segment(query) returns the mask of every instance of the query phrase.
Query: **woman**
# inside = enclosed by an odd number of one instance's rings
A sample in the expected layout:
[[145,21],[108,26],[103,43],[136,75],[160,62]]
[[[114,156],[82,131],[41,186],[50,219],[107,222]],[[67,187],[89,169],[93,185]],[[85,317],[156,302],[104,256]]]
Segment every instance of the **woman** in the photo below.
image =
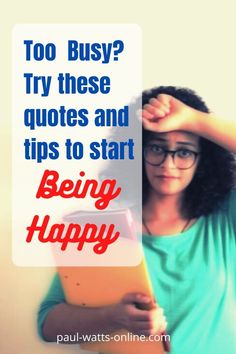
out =
[[143,294],[128,294],[116,305],[93,309],[78,307],[66,304],[58,276],[56,276],[50,290],[39,311],[39,326],[42,336],[49,341],[55,341],[57,334],[81,333],[108,333],[124,328],[133,333],[146,335],[162,333],[167,328],[171,338],[171,354],[216,354],[224,352],[231,353],[236,352],[235,299],[235,276],[236,220],[235,216],[236,204],[236,194],[234,190],[234,158],[232,152],[236,153],[236,123],[232,121],[225,121],[211,114],[203,101],[191,90],[172,87],[160,87],[143,93],[143,133],[144,155],[143,188],[143,245],[151,279],[158,304],[151,311],[139,310],[135,304],[153,301]]

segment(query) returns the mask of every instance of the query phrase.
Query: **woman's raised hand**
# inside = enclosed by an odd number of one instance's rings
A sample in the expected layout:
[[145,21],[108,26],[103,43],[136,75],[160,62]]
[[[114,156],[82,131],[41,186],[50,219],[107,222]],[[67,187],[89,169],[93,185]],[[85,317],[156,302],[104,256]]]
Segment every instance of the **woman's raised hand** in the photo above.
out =
[[186,105],[172,96],[164,94],[160,94],[155,98],[150,99],[148,104],[145,104],[142,111],[142,118],[144,129],[159,133],[180,130],[188,131],[191,132],[197,117],[196,110]]

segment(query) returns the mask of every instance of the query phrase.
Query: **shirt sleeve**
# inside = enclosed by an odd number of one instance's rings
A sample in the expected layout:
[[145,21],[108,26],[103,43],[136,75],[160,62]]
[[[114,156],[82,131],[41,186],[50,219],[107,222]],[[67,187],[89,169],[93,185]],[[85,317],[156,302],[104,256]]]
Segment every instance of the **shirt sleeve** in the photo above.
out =
[[41,303],[39,309],[37,317],[37,321],[38,333],[40,337],[44,340],[44,338],[42,332],[43,325],[46,318],[49,313],[57,304],[64,303],[66,302],[64,293],[58,273],[56,273],[54,277],[48,292],[47,294]]

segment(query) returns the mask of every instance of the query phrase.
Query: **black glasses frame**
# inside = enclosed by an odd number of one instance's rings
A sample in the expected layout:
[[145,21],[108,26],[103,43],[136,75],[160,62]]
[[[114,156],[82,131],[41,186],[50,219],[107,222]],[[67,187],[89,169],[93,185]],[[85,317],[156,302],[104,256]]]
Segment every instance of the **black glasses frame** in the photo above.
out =
[[[144,148],[143,153],[145,162],[153,166],[160,166],[166,159],[169,154],[171,155],[173,162],[175,165],[176,166],[175,161],[175,157],[178,152],[183,149],[173,150],[168,150],[161,147],[158,147],[162,149],[164,154],[163,157],[162,161],[160,163],[156,164],[151,163],[147,160],[145,156],[145,152],[148,147],[153,146],[151,145],[146,145]],[[197,158],[200,154],[201,153],[197,152],[187,149],[184,149],[188,151],[189,151],[194,154],[194,158],[193,162],[189,167],[185,168],[181,167],[177,167],[179,169],[183,170],[191,168],[195,163],[197,159]]]

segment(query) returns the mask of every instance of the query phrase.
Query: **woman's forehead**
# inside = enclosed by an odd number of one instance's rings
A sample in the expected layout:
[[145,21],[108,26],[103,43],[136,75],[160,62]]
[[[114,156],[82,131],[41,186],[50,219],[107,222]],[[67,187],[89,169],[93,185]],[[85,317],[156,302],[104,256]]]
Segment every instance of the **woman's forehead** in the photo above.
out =
[[176,143],[187,142],[192,143],[197,146],[199,145],[199,136],[188,132],[182,131],[171,131],[173,132],[159,133],[154,133],[150,134],[149,140],[156,140],[161,142],[162,141],[168,143]]

